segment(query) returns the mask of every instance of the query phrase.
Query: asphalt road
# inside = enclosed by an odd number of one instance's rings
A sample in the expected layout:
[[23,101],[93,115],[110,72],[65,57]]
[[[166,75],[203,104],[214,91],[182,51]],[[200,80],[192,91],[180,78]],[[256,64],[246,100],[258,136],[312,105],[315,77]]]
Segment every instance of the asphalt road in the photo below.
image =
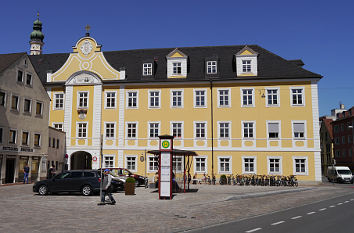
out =
[[248,219],[215,226],[197,230],[192,232],[201,232],[206,233],[213,232],[221,232],[226,233],[230,232],[235,233],[250,233],[254,232],[259,233],[308,233],[325,233],[329,232],[342,233],[354,232],[353,224],[354,218],[354,191],[352,194],[341,196],[342,197],[333,198],[307,205],[252,218]]

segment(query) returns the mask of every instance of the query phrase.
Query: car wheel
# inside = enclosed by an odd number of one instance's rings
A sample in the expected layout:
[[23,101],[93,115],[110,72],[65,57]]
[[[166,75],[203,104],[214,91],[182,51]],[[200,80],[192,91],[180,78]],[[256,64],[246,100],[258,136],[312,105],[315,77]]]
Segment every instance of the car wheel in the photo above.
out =
[[137,179],[135,182],[135,187],[138,187],[139,185],[139,181]]
[[41,185],[38,190],[39,194],[42,195],[47,195],[48,193],[48,189],[46,185]]
[[84,185],[86,186],[83,186],[81,191],[82,195],[87,196],[91,195],[92,194],[92,190],[91,186],[88,185]]

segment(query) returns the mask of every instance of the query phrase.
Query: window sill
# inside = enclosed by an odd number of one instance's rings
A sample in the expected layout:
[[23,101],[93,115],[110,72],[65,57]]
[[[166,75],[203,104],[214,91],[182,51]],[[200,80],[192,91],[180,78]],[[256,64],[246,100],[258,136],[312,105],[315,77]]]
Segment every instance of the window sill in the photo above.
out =
[[23,115],[30,116],[32,115],[31,112],[24,112]]

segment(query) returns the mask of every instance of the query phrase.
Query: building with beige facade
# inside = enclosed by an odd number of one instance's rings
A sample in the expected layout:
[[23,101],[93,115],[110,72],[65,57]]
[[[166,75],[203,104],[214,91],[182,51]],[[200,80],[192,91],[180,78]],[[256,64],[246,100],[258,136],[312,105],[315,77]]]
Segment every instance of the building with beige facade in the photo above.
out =
[[46,176],[46,158],[48,154],[48,131],[49,109],[50,99],[30,61],[29,56],[25,53],[18,53],[14,54],[6,54],[0,55],[0,183],[7,183],[22,182],[23,178],[23,169],[26,163],[30,168],[29,178],[33,181],[38,180]]

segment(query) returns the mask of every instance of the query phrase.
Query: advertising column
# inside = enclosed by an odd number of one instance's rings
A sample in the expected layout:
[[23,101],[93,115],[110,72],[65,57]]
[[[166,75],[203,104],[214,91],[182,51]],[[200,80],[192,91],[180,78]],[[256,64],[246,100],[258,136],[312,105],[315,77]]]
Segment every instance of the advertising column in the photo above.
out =
[[159,136],[160,140],[160,148],[159,169],[159,199],[172,199],[172,160],[173,140],[173,136],[165,135],[161,136]]

